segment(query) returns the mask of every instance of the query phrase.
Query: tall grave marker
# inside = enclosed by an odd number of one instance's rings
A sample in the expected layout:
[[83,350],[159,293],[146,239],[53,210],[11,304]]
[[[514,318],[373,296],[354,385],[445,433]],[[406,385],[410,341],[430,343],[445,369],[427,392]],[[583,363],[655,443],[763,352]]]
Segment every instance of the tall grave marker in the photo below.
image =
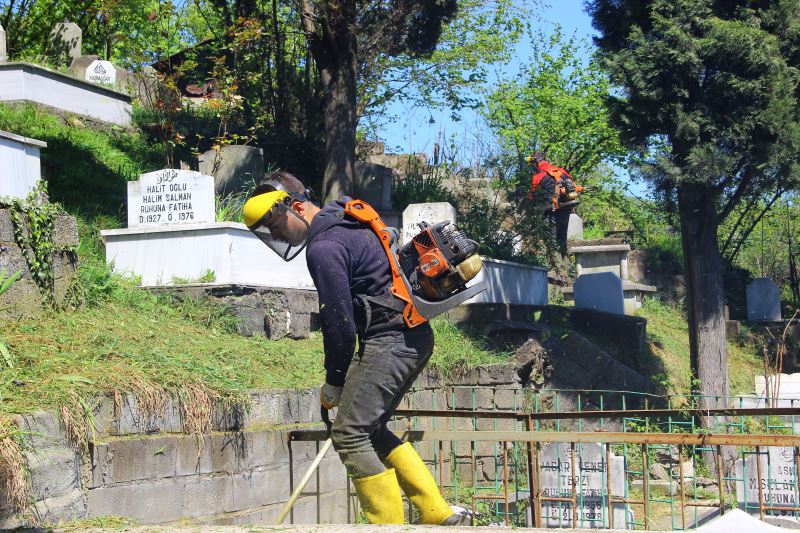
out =
[[[608,511],[608,496],[624,498],[626,494],[625,457],[610,454],[610,464],[606,464],[605,451],[602,445],[597,443],[583,443],[576,446],[574,456],[569,444],[559,443],[552,443],[544,446],[541,455],[541,477],[539,485],[543,498],[572,498],[574,484],[578,503],[576,525],[571,502],[543,500],[542,505],[542,526],[548,528],[583,528],[596,529],[609,528],[612,524]],[[633,515],[628,505],[612,502],[613,529],[627,529],[633,521]],[[608,473],[610,466],[610,484]]]
[[138,181],[128,182],[128,228],[178,224],[215,223],[214,178],[195,171],[172,169],[164,169],[141,175]]
[[58,61],[66,60],[66,67],[73,61],[81,56],[82,46],[82,30],[77,24],[70,22],[65,22],[56,24],[50,35],[50,39],[49,52],[55,55]]

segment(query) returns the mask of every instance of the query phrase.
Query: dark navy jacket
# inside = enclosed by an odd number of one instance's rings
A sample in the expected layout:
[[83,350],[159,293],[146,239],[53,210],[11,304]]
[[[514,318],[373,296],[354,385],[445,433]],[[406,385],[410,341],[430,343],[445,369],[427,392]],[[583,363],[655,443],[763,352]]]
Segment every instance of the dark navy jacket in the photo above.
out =
[[326,204],[314,218],[310,226],[309,241],[306,254],[308,268],[318,292],[320,311],[320,325],[323,335],[325,358],[326,380],[330,385],[343,386],[345,375],[356,348],[356,324],[354,312],[354,299],[360,296],[375,296],[388,294],[391,283],[391,271],[387,256],[377,236],[371,228],[343,214],[344,203],[351,198]]

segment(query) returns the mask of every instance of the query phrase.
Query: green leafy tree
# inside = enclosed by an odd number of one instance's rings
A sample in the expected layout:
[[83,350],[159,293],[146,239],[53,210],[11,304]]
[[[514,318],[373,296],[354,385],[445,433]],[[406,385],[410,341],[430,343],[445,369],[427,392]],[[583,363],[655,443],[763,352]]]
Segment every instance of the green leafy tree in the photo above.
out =
[[532,36],[532,55],[516,79],[501,81],[486,99],[486,115],[490,128],[497,136],[506,152],[520,164],[522,176],[529,177],[530,170],[524,167],[524,157],[535,151],[543,151],[548,159],[565,168],[577,177],[584,176],[595,170],[601,161],[620,163],[627,152],[621,145],[618,132],[610,123],[606,99],[611,90],[610,80],[595,60],[583,61],[580,53],[586,51],[575,38],[565,39],[557,27],[552,34],[543,38],[539,35]]
[[717,228],[750,193],[789,188],[796,177],[795,161],[798,144],[798,31],[800,27],[800,1],[782,0],[773,2],[690,0],[596,0],[586,2],[600,36],[596,40],[603,61],[621,92],[611,95],[615,121],[628,144],[645,150],[657,145],[661,147],[650,160],[649,177],[676,202],[681,229],[687,287],[687,308],[692,365],[699,391],[709,396],[728,396],[727,350],[723,309],[723,280]]
[[426,0],[374,2],[365,2],[357,0],[299,0],[299,9],[306,38],[325,91],[324,117],[326,149],[322,196],[326,198],[338,198],[352,191],[355,157],[357,117],[357,90],[362,61],[377,52],[394,55],[431,56],[442,31],[442,25],[453,18],[457,8],[456,0],[436,2]]
[[484,113],[490,129],[499,141],[500,149],[493,162],[499,175],[511,173],[512,178],[505,183],[506,188],[519,190],[509,196],[515,206],[511,213],[514,220],[511,226],[522,240],[516,243],[519,248],[533,250],[543,241],[552,247],[541,220],[541,203],[528,200],[532,170],[525,162],[525,157],[535,151],[543,151],[548,159],[567,169],[584,185],[590,184],[600,186],[592,195],[592,204],[614,205],[616,209],[630,207],[623,186],[611,170],[610,163],[622,164],[627,151],[623,148],[617,131],[610,123],[606,99],[612,87],[608,77],[594,60],[585,60],[581,57],[587,48],[574,38],[565,39],[558,27],[549,35],[531,35],[532,53],[518,75],[511,79],[503,79],[485,97]]

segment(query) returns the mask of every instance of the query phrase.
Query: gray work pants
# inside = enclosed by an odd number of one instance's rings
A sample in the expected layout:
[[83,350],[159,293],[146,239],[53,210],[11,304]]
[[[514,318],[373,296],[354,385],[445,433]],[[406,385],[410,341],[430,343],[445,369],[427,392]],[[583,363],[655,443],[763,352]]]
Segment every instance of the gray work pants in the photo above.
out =
[[431,356],[434,342],[432,330],[427,323],[411,329],[384,332],[366,339],[358,353],[354,357],[347,372],[340,403],[331,432],[334,447],[352,478],[360,478],[382,473],[385,469],[382,460],[395,448],[402,443],[386,426],[401,400]]

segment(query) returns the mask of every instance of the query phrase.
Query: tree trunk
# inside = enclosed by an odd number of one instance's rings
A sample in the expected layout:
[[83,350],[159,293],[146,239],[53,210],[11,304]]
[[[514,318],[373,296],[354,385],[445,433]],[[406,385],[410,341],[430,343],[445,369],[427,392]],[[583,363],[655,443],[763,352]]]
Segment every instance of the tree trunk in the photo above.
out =
[[[680,218],[686,282],[686,302],[690,348],[691,369],[696,380],[692,385],[693,392],[700,394],[697,408],[728,407],[729,386],[726,335],[724,313],[723,275],[718,246],[718,222],[713,190],[707,185],[685,184],[678,187],[678,208]],[[723,468],[730,473],[737,456],[736,448],[724,445],[721,449]],[[714,417],[701,417],[700,423],[704,428],[716,431]],[[714,453],[709,451],[702,454],[706,465],[714,465]]]
[[727,344],[724,315],[723,275],[718,246],[717,232],[718,226],[713,192],[709,186],[685,183],[678,188],[678,198],[686,279],[686,303],[688,319],[691,363],[692,370],[698,381],[694,389],[703,395],[699,407],[725,407],[729,390],[727,358]]
[[315,14],[310,0],[300,0],[302,22],[305,34],[325,91],[324,126],[326,139],[325,164],[321,197],[325,202],[338,199],[353,192],[353,181],[354,177],[358,62],[358,47],[355,33],[356,9],[356,0],[344,0],[335,4],[321,6],[324,12]]
[[356,84],[357,68],[355,56],[344,57],[348,54],[342,54],[337,57],[335,70],[330,72],[330,79],[326,86],[324,121],[326,137],[325,167],[322,196],[325,201],[335,200],[353,193],[355,154],[356,124]]

